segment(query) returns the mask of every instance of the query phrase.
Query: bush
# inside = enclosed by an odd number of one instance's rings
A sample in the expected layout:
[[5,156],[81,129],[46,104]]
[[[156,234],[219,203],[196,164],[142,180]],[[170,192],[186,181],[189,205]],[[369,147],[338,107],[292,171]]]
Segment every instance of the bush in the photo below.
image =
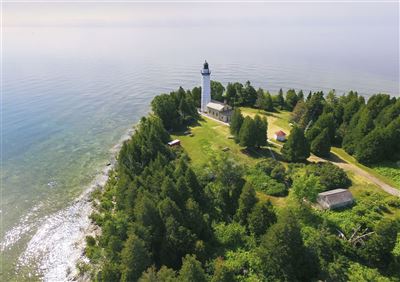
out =
[[285,168],[280,162],[273,159],[267,159],[257,163],[256,168],[262,171],[266,174],[269,175],[276,180],[282,182],[285,180],[286,174],[286,170]]
[[257,169],[256,169],[252,171],[248,177],[248,180],[253,186],[257,191],[263,192],[269,195],[274,196],[283,196],[287,195],[287,190],[286,185],[277,181],[271,177],[267,175],[262,171]]
[[328,190],[340,188],[347,188],[351,185],[351,181],[348,177],[345,171],[337,166],[329,162],[320,162],[322,163],[311,164],[306,166],[305,169],[307,174],[314,174],[320,178],[320,183]]

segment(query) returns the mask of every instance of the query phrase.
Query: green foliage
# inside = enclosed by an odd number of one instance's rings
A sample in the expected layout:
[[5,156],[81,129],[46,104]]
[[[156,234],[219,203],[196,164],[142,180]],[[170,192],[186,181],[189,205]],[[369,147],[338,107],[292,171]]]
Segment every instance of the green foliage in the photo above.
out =
[[302,100],[299,100],[291,113],[291,117],[290,121],[299,124],[304,116],[306,115],[307,111],[307,107],[306,103]]
[[286,105],[288,109],[288,110],[292,111],[296,105],[299,99],[297,95],[295,90],[293,89],[289,89],[286,94]]
[[320,183],[320,179],[316,176],[312,174],[309,175],[303,174],[299,175],[298,175],[294,178],[291,190],[296,197],[297,199],[301,200],[306,199],[312,202],[315,202],[316,198],[317,198],[318,194],[324,190],[324,188]]
[[351,282],[367,282],[371,281],[380,282],[390,282],[391,280],[383,276],[379,273],[377,269],[371,268],[366,267],[358,263],[352,263],[349,268],[348,271],[348,281]]
[[234,271],[228,268],[224,262],[225,261],[221,258],[217,258],[215,261],[215,268],[213,276],[211,279],[211,282],[234,282],[235,280],[235,275]]
[[347,188],[351,185],[351,181],[344,170],[337,166],[329,162],[322,162],[318,163],[314,163],[307,165],[304,169],[306,175],[313,174],[318,177],[325,190],[330,190],[340,188]]
[[[357,185],[352,188],[357,200],[352,208],[339,211],[320,211],[312,209],[301,201],[270,198],[280,204],[283,200],[287,204],[274,208],[263,193],[278,196],[287,195],[287,188],[293,180],[292,194],[299,199],[315,200],[316,194],[321,190],[348,187],[351,183],[345,172],[331,163],[305,164],[289,164],[287,169],[280,162],[270,159],[263,159],[244,176],[244,168],[227,153],[216,154],[205,167],[193,167],[182,148],[170,148],[165,144],[171,139],[167,130],[181,129],[197,118],[196,106],[200,103],[200,87],[187,92],[181,88],[174,92],[157,96],[152,103],[153,113],[140,121],[132,138],[124,144],[118,157],[118,164],[110,176],[104,190],[94,195],[95,211],[90,217],[101,229],[101,234],[95,237],[87,236],[85,253],[93,266],[83,265],[81,271],[92,271],[92,279],[96,281],[234,281],[315,281],[386,281],[380,273],[396,275],[398,255],[398,223],[385,218],[397,218],[398,199],[381,194],[360,192]],[[364,99],[354,92],[338,97],[332,90],[324,100],[323,92],[311,93],[305,101],[301,91],[297,96],[294,90],[289,90],[284,101],[282,90],[273,100],[279,108],[293,108],[293,120],[304,128],[308,125],[307,137],[314,142],[324,132],[323,140],[337,142],[343,138],[343,144],[354,153],[370,161],[376,148],[382,148],[378,158],[395,158],[398,151],[400,134],[399,100],[382,95],[371,98],[366,105]],[[227,99],[231,105],[254,105],[269,110],[270,94],[260,89],[256,92],[251,84],[229,83],[223,96],[223,84],[212,82],[213,99]],[[231,125],[232,134],[243,139],[246,147],[265,146],[267,125],[259,116],[247,119],[245,127],[240,111],[235,109],[236,116]],[[302,130],[295,125],[282,151],[283,158],[293,162],[305,161],[309,155],[309,147]],[[337,236],[337,229],[348,235],[358,228],[373,232],[364,243],[354,245]],[[369,135],[376,129],[381,129],[381,138],[375,144]]]
[[399,189],[400,189],[400,163],[396,162],[392,162],[386,161],[388,162],[383,162],[373,165],[372,164],[372,169],[382,175],[392,180]]
[[360,256],[367,264],[372,266],[381,268],[389,264],[392,259],[392,252],[396,244],[399,223],[388,219],[384,219],[377,222],[373,227],[374,232],[371,236],[362,247],[360,247],[357,251]]
[[311,144],[310,148],[311,152],[318,156],[323,157],[328,157],[330,153],[331,145],[328,129],[326,127],[311,143]]
[[191,255],[186,255],[183,259],[182,263],[182,267],[180,271],[179,272],[178,281],[187,282],[194,282],[192,281],[201,282],[205,282],[207,281],[207,277],[202,267],[200,262],[197,260],[195,256]]
[[180,129],[181,127],[189,124],[198,117],[195,100],[191,95],[189,91],[185,92],[181,87],[177,92],[172,92],[169,94],[163,94],[155,97],[151,102],[152,110],[162,121],[165,128],[169,130],[171,129],[174,130]]
[[258,202],[253,208],[247,219],[250,232],[257,237],[263,235],[270,226],[276,222],[276,215],[273,209],[273,207],[270,201],[265,202]]
[[273,102],[271,96],[269,92],[264,93],[263,89],[259,88],[257,92],[257,99],[255,105],[257,108],[267,111],[273,111],[274,109]]
[[223,102],[224,98],[223,96],[225,89],[223,85],[219,82],[217,81],[213,81],[212,79],[211,84],[211,98],[218,101]]
[[270,176],[274,179],[280,182],[284,182],[286,177],[286,170],[282,163],[271,158],[269,158],[264,160],[257,163],[256,168],[257,169],[262,171],[266,174]]
[[231,222],[233,223],[227,224],[221,222],[213,226],[215,236],[217,241],[226,248],[231,249],[236,249],[242,247],[247,242],[247,237],[246,228],[242,225],[236,222]]
[[244,120],[239,132],[239,135],[240,145],[248,148],[250,147],[254,147],[256,144],[256,140],[255,136],[256,132],[256,126],[254,121],[251,117],[247,116]]
[[305,137],[304,138],[304,133],[302,129],[296,126],[292,128],[292,129],[286,143],[283,146],[281,150],[282,156],[284,159],[290,162],[305,162],[310,155],[310,147]]
[[256,194],[251,182],[247,182],[244,186],[241,194],[239,198],[239,204],[238,209],[236,213],[235,218],[240,224],[246,225],[247,223],[247,218],[257,201]]
[[267,129],[268,125],[267,121],[265,117],[262,120],[261,117],[258,115],[256,115],[254,119],[255,133],[254,131],[255,135],[254,137],[256,142],[255,143],[256,146],[259,147],[267,145]]
[[147,249],[146,250],[145,244],[142,240],[135,235],[130,235],[124,245],[124,247],[121,253],[121,261],[123,266],[122,271],[121,281],[136,281],[140,277],[142,273],[150,264],[150,256]]
[[244,119],[244,118],[239,108],[235,108],[232,115],[230,125],[230,130],[231,134],[238,138],[241,126],[242,126]]
[[310,255],[307,255],[308,252],[304,245],[300,231],[300,227],[296,220],[295,216],[289,213],[282,216],[277,223],[270,227],[264,237],[262,237],[258,252],[261,262],[260,268],[264,275],[272,280],[287,281],[305,281],[311,279],[315,274],[315,266]]
[[269,176],[262,172],[261,170],[256,169],[249,171],[248,179],[247,177],[249,183],[258,191],[260,191],[272,196],[285,196],[287,193],[287,189],[284,183],[281,183]]

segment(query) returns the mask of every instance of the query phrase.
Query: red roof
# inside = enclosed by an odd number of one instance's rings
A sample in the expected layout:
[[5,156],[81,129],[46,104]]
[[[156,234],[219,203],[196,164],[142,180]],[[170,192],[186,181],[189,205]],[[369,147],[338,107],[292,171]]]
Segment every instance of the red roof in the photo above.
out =
[[286,136],[286,133],[281,130],[278,131],[274,133],[278,136]]

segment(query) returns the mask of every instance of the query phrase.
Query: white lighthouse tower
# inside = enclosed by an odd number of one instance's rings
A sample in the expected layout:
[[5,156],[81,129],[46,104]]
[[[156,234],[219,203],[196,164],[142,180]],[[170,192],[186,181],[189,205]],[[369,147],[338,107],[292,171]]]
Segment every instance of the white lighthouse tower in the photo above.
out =
[[210,77],[211,71],[210,73],[209,67],[207,62],[206,60],[201,71],[202,77],[202,84],[201,103],[201,111],[203,112],[207,112],[207,104],[211,102],[211,94]]

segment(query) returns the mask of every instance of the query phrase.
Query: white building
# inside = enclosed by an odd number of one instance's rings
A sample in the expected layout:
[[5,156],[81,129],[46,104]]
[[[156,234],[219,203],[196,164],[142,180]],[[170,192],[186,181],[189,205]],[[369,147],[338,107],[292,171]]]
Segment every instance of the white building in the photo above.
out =
[[286,141],[286,133],[281,130],[280,130],[276,132],[275,133],[275,137],[274,135],[275,140],[282,142]]
[[201,71],[202,77],[202,82],[201,105],[201,112],[206,113],[211,117],[217,119],[221,121],[229,123],[231,119],[232,111],[232,107],[227,104],[216,101],[211,100],[211,84],[210,75],[211,73],[207,62],[206,60]]
[[207,112],[209,116],[224,122],[228,123],[231,121],[232,109],[229,105],[222,103],[214,101],[213,101],[207,104]]
[[201,103],[201,111],[203,112],[207,112],[207,104],[211,102],[211,90],[210,75],[211,73],[207,62],[206,60],[201,71],[202,77],[202,84]]
[[324,192],[318,194],[317,201],[320,205],[321,207],[325,209],[329,209],[342,208],[350,205],[353,204],[354,200],[353,196],[352,196],[351,192],[346,189],[333,189],[335,190],[331,190]]

